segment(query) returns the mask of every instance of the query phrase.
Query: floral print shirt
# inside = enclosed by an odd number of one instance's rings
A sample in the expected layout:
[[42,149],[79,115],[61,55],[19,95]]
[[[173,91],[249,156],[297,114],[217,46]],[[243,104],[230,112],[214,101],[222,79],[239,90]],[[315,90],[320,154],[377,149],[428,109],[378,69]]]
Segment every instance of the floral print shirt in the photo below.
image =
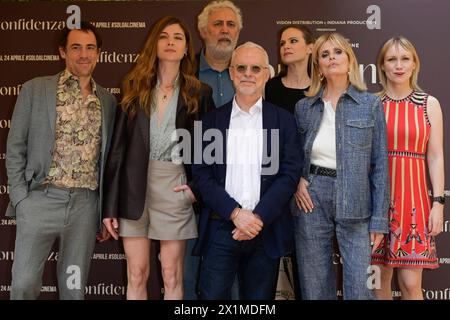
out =
[[100,101],[96,93],[96,87],[95,82],[91,79],[92,92],[84,101],[81,90],[79,78],[73,75],[66,69],[60,76],[58,83],[56,102],[56,111],[55,142],[52,161],[49,172],[44,182],[61,187],[70,188],[87,188],[93,190],[98,189],[99,158],[101,143],[101,106]]

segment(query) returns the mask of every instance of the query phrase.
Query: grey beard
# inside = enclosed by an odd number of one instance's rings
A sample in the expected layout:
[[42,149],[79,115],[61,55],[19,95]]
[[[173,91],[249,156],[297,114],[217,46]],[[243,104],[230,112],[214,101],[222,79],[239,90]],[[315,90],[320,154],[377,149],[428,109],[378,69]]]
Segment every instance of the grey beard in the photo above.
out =
[[231,59],[231,56],[235,46],[231,45],[223,49],[218,46],[214,45],[210,45],[206,44],[206,49],[211,55],[214,59],[220,60]]

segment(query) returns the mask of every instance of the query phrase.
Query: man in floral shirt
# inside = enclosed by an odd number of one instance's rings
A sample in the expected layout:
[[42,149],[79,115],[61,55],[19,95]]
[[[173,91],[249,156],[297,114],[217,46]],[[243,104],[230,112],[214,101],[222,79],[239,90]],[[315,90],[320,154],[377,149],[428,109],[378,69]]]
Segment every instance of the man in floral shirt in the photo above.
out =
[[[57,75],[32,79],[24,84],[16,103],[7,142],[7,157],[6,164],[11,201],[7,210],[7,215],[16,217],[17,230],[12,275],[11,299],[36,299],[40,293],[45,262],[55,240],[59,240],[59,248],[57,272],[59,295],[60,299],[83,299],[97,233],[100,227],[103,170],[108,152],[114,123],[116,101],[113,95],[94,82],[92,75],[101,49],[101,39],[93,25],[82,22],[80,29],[66,29],[62,32],[59,51],[66,64],[66,69]],[[106,234],[102,233],[97,237],[101,240],[106,239]]]

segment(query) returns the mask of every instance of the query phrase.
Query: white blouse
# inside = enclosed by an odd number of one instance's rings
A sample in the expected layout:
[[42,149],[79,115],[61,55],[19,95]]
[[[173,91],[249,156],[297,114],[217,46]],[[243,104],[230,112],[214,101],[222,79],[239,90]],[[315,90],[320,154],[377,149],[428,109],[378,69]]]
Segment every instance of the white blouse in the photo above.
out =
[[324,112],[320,127],[316,137],[313,144],[311,154],[311,164],[318,166],[332,169],[336,169],[336,145],[335,122],[335,112],[330,101],[324,101]]

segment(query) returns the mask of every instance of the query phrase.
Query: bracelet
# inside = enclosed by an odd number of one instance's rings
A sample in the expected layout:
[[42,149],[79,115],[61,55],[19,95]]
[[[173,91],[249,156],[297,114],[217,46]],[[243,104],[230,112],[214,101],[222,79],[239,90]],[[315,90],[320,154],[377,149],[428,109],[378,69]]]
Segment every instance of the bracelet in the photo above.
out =
[[231,220],[233,220],[237,218],[241,210],[240,208],[237,208],[237,212],[236,210],[235,213],[232,214]]

